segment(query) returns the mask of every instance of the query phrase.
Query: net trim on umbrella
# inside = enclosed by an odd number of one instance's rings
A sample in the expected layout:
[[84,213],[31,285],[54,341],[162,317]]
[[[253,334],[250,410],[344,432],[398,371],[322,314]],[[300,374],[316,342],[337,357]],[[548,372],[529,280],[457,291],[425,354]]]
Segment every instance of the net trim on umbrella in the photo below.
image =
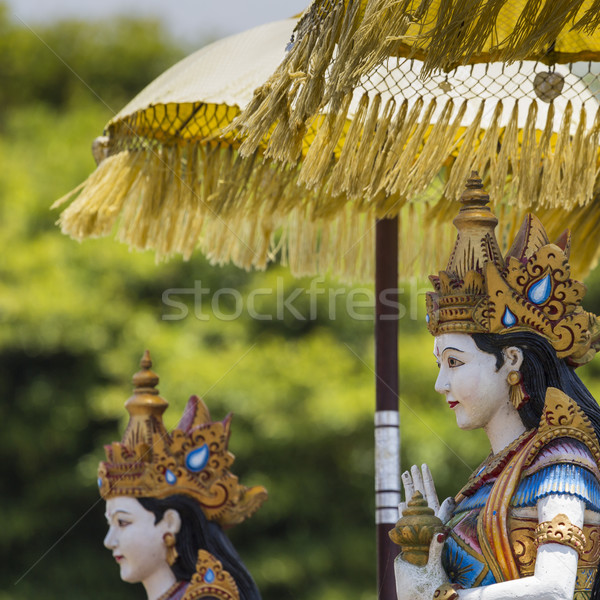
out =
[[253,100],[235,124],[246,137],[241,149],[244,155],[255,150],[269,130],[275,129],[268,155],[293,163],[299,159],[298,143],[313,118],[326,110],[337,111],[369,75],[386,64],[390,57],[409,57],[425,61],[419,71],[422,79],[439,70],[451,71],[460,65],[480,62],[530,60],[551,64],[598,60],[600,53],[600,38],[593,35],[600,19],[598,15],[599,0],[524,0],[509,2],[505,0],[468,0],[457,2],[446,0],[315,0],[298,24],[292,49],[273,76],[255,92]]

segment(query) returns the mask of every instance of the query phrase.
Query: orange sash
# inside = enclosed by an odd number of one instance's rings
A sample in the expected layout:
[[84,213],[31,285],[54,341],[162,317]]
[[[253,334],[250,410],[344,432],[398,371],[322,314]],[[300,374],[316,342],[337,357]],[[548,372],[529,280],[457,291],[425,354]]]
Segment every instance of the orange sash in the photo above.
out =
[[535,434],[510,460],[499,475],[492,489],[485,505],[478,517],[477,531],[480,544],[485,559],[497,582],[518,579],[520,575],[510,543],[508,531],[508,511],[510,503],[521,477],[524,464],[537,440]]

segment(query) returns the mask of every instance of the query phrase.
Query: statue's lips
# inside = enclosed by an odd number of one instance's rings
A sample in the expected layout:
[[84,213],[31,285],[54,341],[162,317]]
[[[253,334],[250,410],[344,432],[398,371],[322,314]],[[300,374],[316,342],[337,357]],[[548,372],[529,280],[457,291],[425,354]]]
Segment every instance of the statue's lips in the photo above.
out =
[[451,409],[454,409],[459,403],[460,402],[454,401],[448,401],[448,404]]
[[114,555],[115,560],[119,563],[123,560],[124,557],[121,555]]

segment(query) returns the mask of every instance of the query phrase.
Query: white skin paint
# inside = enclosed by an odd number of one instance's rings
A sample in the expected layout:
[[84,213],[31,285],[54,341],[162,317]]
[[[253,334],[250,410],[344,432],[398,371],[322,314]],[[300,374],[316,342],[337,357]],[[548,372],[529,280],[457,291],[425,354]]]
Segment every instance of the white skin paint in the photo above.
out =
[[[505,363],[496,371],[496,357],[480,350],[468,334],[452,333],[435,337],[434,354],[440,370],[435,386],[436,391],[444,395],[450,409],[455,412],[457,424],[463,430],[483,428],[489,439],[493,452],[498,453],[526,430],[509,398],[508,372],[519,369],[523,359],[521,349],[514,347],[504,349]],[[578,555],[574,549],[560,544],[545,544],[538,549],[534,576],[458,592],[460,600],[535,600],[542,598],[549,600],[572,600],[575,586]],[[437,587],[448,581],[441,565],[442,539],[435,537],[431,544],[429,563],[424,567],[415,567],[397,557],[395,564],[398,600],[431,600]],[[420,469],[414,466],[402,475],[406,498],[411,498],[416,489],[425,496],[429,505],[444,522],[452,511],[453,499],[446,499],[440,507],[432,476],[426,464]],[[559,513],[566,514],[573,524],[583,528],[585,509],[584,502],[571,495],[552,495],[539,501],[537,507],[538,522],[550,521]],[[401,516],[406,503],[402,503],[399,508]]]
[[510,401],[509,394],[508,374],[513,370],[519,370],[523,359],[521,349],[513,347],[504,350],[506,359],[502,367],[496,371],[496,357],[480,350],[470,335],[454,333],[441,335],[435,338],[434,353],[439,369],[439,374],[435,384],[435,390],[444,396],[449,406],[455,413],[458,427],[465,430],[483,428],[488,436],[494,453],[498,452],[524,432],[525,428],[516,410]]
[[167,532],[175,534],[179,531],[181,524],[179,513],[171,509],[166,511],[161,521],[155,524],[155,515],[143,507],[135,498],[125,497],[116,497],[106,501],[106,516],[109,528],[103,544],[111,551],[120,568],[121,580],[131,583],[141,582],[145,588],[148,600],[156,600],[174,584],[176,579],[166,560],[166,548],[163,538]]

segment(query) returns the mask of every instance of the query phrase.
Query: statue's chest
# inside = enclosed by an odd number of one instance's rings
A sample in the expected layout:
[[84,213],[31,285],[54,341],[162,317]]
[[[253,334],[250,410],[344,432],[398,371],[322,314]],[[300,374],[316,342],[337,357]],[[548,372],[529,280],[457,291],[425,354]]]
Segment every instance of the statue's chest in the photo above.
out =
[[457,506],[453,515],[446,525],[449,527],[449,535],[444,548],[442,559],[445,570],[452,583],[456,583],[465,588],[478,587],[496,582],[487,564],[480,546],[478,530],[478,518],[490,494],[493,481],[477,489],[474,495],[463,499]]

